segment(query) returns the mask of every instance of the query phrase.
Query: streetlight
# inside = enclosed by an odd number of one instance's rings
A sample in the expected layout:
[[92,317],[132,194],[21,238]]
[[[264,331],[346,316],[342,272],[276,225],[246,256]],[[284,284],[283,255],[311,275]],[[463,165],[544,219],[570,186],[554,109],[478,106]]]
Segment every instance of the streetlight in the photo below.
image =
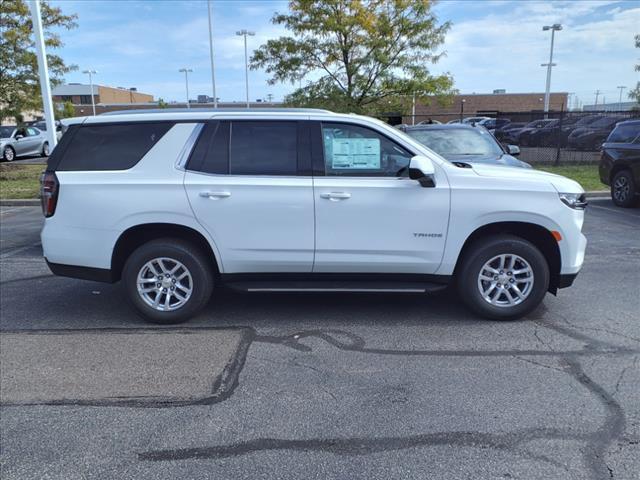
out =
[[545,100],[544,107],[545,115],[549,110],[550,93],[551,71],[553,66],[557,66],[553,62],[553,55],[554,41],[555,31],[559,31],[563,29],[561,24],[554,24],[550,26],[543,26],[543,31],[552,30],[551,40],[550,53],[549,63],[545,64],[541,64],[541,66],[546,66],[547,68],[546,88],[545,93]]
[[90,70],[85,70],[81,73],[85,74],[89,74],[89,78],[91,93],[91,100],[93,115],[94,117],[96,114],[95,108],[94,93],[92,78],[92,75],[98,73],[97,71],[89,69]]
[[245,72],[246,94],[246,105],[248,109],[250,105],[249,102],[249,96],[248,73],[248,67],[247,44],[247,36],[254,36],[256,32],[245,30],[247,29],[243,29],[236,32],[236,35],[244,37],[244,41],[245,63]]
[[464,107],[465,102],[466,104],[466,99],[462,99],[460,105],[460,123],[464,122],[463,121]]
[[194,72],[192,71],[194,70],[184,67],[180,69],[179,68],[179,72],[183,72],[185,75],[186,96],[186,104],[187,108],[190,108],[189,97],[188,77],[188,73]]
[[210,57],[211,67],[212,85],[214,108],[217,108],[218,104],[216,93],[215,77],[214,60],[214,53],[212,31],[212,23],[211,0],[208,0],[208,17],[209,35]]
[[623,90],[627,88],[626,86],[617,86],[616,88],[620,90],[619,99],[619,111],[622,111],[622,96]]

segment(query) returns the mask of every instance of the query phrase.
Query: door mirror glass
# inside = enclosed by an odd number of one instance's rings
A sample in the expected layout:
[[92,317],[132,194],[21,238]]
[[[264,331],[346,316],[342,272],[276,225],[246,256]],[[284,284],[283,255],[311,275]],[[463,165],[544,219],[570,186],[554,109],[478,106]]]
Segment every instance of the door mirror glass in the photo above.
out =
[[513,156],[517,156],[520,154],[520,150],[518,146],[514,145],[507,145],[507,150],[509,154]]
[[419,155],[411,158],[409,170],[409,178],[416,180],[424,187],[435,187],[435,177],[434,179],[435,170],[432,162],[428,157]]
[[20,134],[17,134],[13,137],[17,140],[21,140],[20,139],[24,138],[24,135]]

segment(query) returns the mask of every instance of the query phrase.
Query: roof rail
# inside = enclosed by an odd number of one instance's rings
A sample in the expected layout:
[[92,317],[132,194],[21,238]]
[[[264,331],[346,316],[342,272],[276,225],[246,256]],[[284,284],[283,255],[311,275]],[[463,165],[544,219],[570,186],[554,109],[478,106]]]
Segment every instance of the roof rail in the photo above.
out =
[[100,115],[120,115],[129,114],[152,113],[232,113],[236,112],[263,113],[276,113],[281,112],[304,113],[334,113],[328,110],[309,108],[216,108],[172,108],[168,108],[119,110],[115,111],[101,113]]

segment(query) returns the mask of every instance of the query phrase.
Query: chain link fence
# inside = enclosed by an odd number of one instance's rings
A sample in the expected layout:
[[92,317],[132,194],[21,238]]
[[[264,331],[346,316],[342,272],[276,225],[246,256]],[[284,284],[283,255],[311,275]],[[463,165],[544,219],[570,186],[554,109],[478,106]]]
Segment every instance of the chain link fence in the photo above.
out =
[[504,145],[517,145],[520,149],[519,159],[532,164],[549,165],[598,164],[600,156],[600,148],[617,123],[625,120],[640,119],[640,110],[630,111],[551,111],[547,113],[540,111],[514,112],[454,112],[425,115],[384,116],[379,118],[394,125],[414,125],[456,123],[464,123],[487,128]]

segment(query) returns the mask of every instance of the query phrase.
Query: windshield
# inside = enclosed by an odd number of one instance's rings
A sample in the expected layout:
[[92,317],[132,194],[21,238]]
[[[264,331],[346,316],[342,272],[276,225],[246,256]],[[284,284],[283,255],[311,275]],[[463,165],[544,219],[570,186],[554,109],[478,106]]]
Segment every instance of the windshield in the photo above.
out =
[[594,128],[603,127],[607,127],[612,125],[622,120],[620,119],[622,118],[614,117],[604,117],[590,124],[590,126]]
[[0,127],[0,138],[10,138],[12,133],[15,129],[15,127],[11,127],[3,126],[5,127]]
[[450,129],[433,129],[411,130],[405,132],[410,136],[434,151],[443,156],[452,155],[466,155],[499,156],[504,153],[498,144],[489,133],[483,130],[475,129],[469,129],[454,128]]

